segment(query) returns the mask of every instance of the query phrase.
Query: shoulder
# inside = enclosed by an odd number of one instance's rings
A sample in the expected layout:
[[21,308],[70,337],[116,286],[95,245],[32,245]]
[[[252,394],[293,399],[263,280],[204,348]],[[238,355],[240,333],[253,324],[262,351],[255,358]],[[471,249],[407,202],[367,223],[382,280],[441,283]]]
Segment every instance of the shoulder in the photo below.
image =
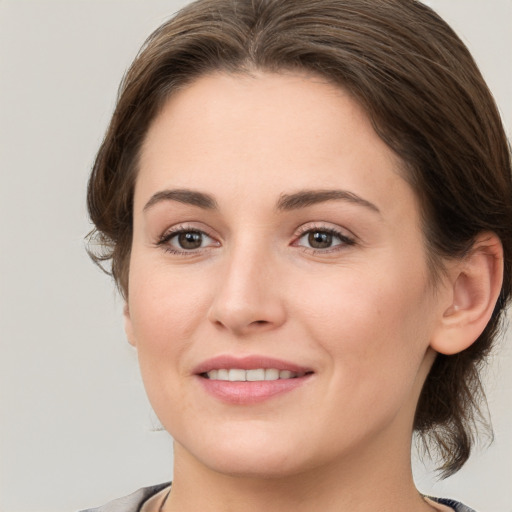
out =
[[131,494],[125,497],[117,499],[97,508],[86,509],[80,512],[139,512],[142,506],[146,501],[159,492],[170,485],[170,482],[162,484],[142,488]]
[[442,505],[444,505],[452,509],[456,512],[475,512],[474,510],[459,502],[451,499],[441,498],[427,497],[431,500]]

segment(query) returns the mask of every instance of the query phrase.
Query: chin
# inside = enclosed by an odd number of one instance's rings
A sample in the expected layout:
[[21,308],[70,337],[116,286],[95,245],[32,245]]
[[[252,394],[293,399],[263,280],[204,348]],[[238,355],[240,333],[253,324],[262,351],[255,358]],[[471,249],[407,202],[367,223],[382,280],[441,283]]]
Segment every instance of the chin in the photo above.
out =
[[249,455],[232,454],[227,456],[220,453],[218,457],[214,455],[207,460],[201,461],[210,469],[218,473],[233,477],[241,478],[264,479],[277,479],[292,476],[303,472],[307,470],[301,462],[294,457],[294,460],[280,454],[271,453],[267,452],[258,454],[254,453]]
[[185,443],[179,443],[179,449],[187,452],[201,465],[213,471],[226,475],[243,478],[259,478],[267,479],[285,477],[300,473],[313,466],[307,462],[304,452],[296,447],[303,444],[299,442],[293,442],[289,435],[286,443],[282,436],[270,436],[259,432],[245,435],[205,436],[201,442]]

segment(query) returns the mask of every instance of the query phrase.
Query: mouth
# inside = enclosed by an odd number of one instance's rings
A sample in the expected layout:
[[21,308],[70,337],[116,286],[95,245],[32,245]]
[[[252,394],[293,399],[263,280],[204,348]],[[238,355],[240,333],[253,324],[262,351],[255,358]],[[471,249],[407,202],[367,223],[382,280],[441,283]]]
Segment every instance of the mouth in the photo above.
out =
[[231,368],[222,368],[220,369],[214,369],[200,374],[201,377],[212,380],[235,382],[247,382],[270,381],[301,378],[312,372],[297,372],[289,370],[280,370],[276,368],[261,368],[253,369]]
[[194,373],[202,385],[201,387],[210,395],[223,402],[235,405],[248,405],[263,402],[276,396],[285,394],[301,387],[313,376],[314,370],[290,362],[262,356],[255,356],[237,357],[222,355],[208,360],[196,367]]

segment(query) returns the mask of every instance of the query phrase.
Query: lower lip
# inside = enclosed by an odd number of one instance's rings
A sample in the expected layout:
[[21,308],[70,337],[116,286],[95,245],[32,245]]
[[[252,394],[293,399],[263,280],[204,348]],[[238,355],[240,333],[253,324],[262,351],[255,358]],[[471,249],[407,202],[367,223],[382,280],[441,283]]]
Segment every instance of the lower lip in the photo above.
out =
[[237,381],[233,382],[227,381],[209,379],[198,376],[203,387],[209,394],[224,402],[241,405],[248,405],[265,401],[273,397],[295,390],[311,378],[311,373],[304,376],[290,379],[281,379],[270,381],[247,381],[243,382]]

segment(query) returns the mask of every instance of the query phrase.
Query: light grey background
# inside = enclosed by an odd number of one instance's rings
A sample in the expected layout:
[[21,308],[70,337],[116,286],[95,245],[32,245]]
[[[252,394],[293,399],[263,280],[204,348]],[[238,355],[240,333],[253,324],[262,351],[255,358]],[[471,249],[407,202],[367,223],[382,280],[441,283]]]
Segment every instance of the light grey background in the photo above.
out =
[[[0,290],[0,512],[62,512],[99,504],[143,486],[172,478],[172,445],[166,433],[153,431],[157,423],[145,398],[137,369],[135,353],[125,341],[121,315],[122,306],[109,279],[90,263],[84,251],[83,237],[90,228],[86,216],[84,197],[89,169],[111,113],[119,80],[146,36],[186,1],[138,0],[0,0]],[[488,450],[477,454],[456,477],[432,487],[420,463],[417,467],[417,481],[423,491],[460,498],[484,512],[512,512],[512,341],[510,333],[488,371],[489,402],[496,432],[495,444]],[[462,36],[472,50],[499,103],[510,137],[512,124],[512,0],[432,0],[428,3],[438,10]]]

